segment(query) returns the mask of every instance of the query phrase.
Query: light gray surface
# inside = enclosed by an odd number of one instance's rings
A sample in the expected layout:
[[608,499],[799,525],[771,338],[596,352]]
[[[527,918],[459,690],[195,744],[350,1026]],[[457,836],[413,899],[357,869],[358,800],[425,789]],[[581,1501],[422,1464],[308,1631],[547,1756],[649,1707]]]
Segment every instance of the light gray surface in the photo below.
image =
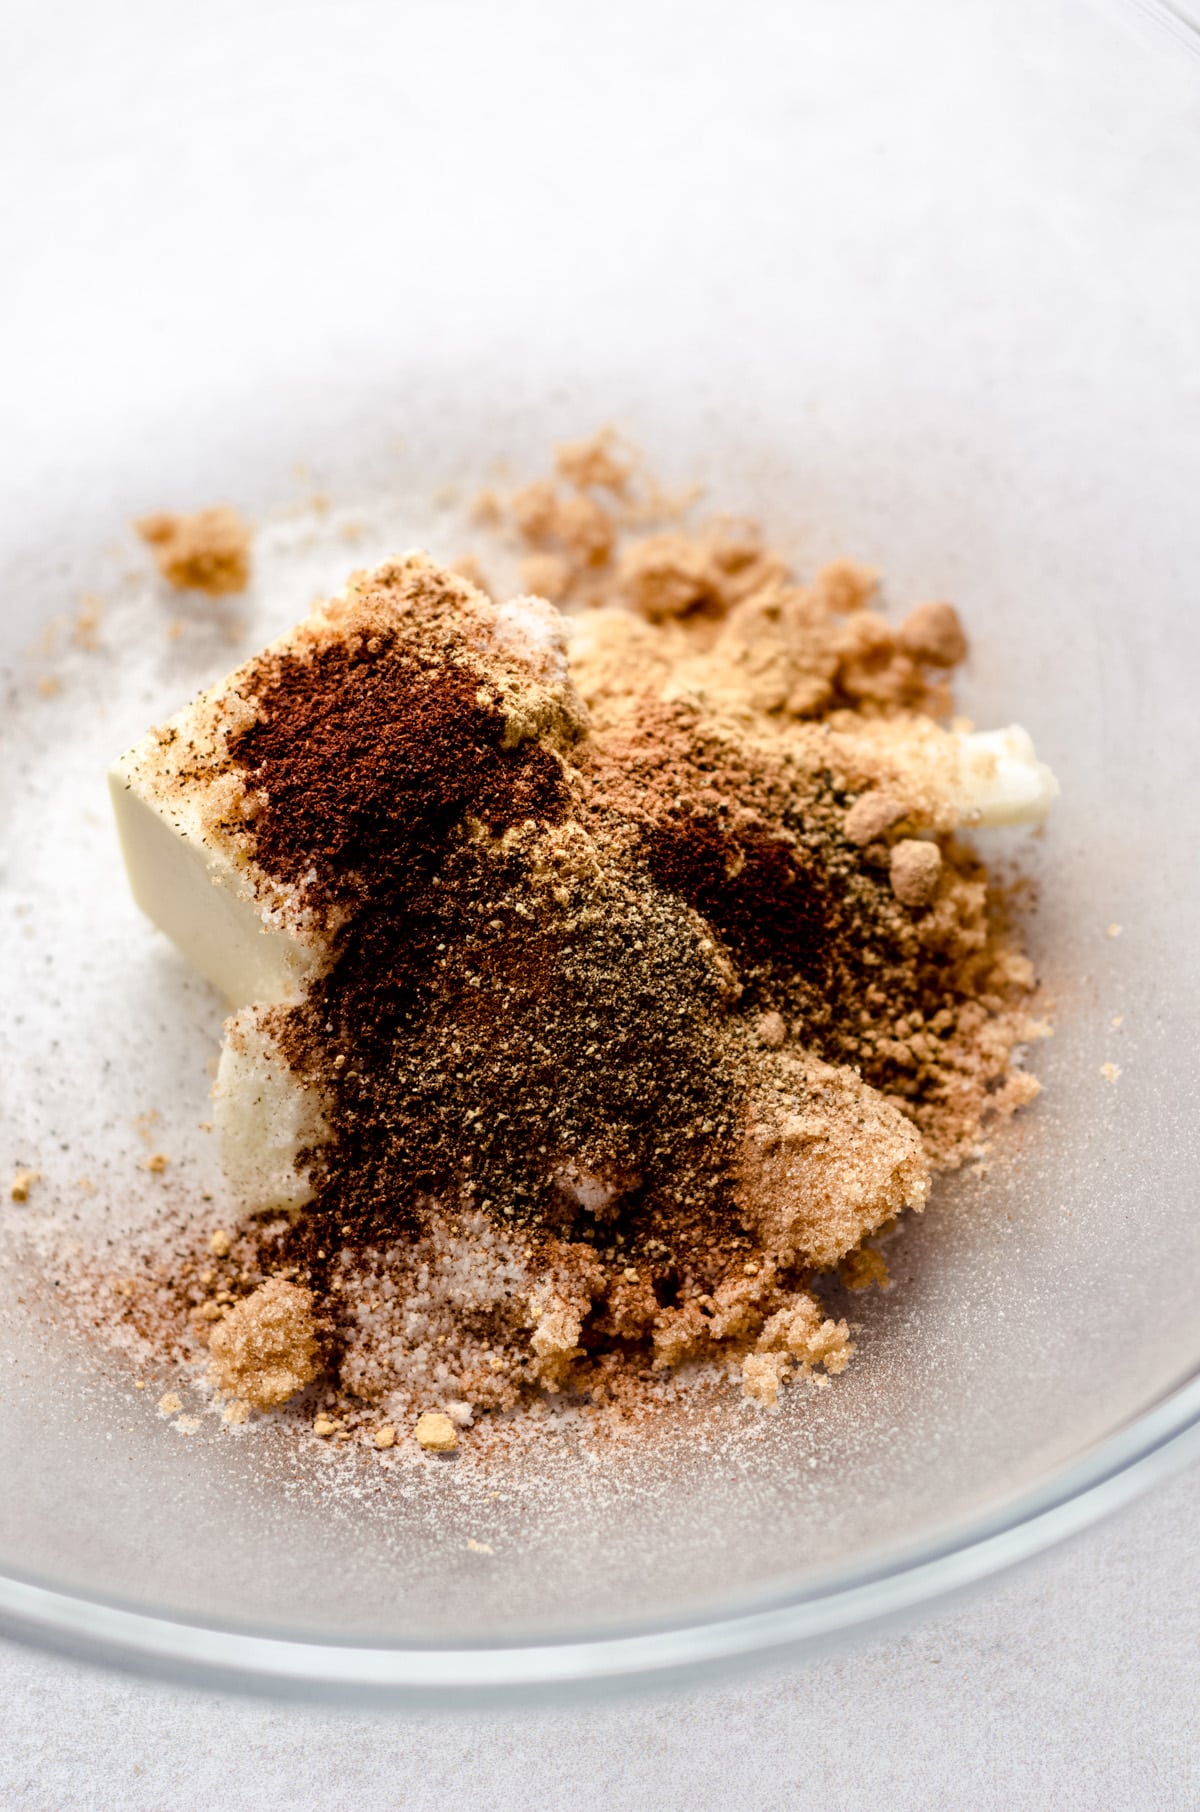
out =
[[938,1811],[1171,1812],[1200,1805],[1197,1698],[1200,1639],[1200,1470],[1194,1469],[1119,1517],[972,1601],[908,1631],[800,1669],[755,1675],[733,1686],[592,1708],[459,1718],[377,1719],[214,1699],[134,1683],[0,1646],[0,1805],[15,1812],[243,1812],[384,1812],[452,1808],[472,1812],[702,1812],[737,1806],[760,1812]]

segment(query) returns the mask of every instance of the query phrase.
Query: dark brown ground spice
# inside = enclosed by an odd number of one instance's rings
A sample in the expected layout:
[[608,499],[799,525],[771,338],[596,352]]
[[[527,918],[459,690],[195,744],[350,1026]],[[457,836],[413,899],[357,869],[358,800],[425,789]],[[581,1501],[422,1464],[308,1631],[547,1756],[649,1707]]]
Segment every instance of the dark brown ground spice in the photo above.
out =
[[431,653],[423,659],[397,638],[373,637],[353,647],[335,641],[303,659],[293,655],[267,657],[255,682],[261,702],[259,720],[230,742],[230,759],[270,801],[253,825],[255,858],[276,879],[303,887],[312,903],[356,906],[385,899],[403,914],[407,897],[427,877],[467,807],[497,834],[529,817],[556,823],[567,807],[559,763],[537,742],[503,751],[506,720],[496,705],[480,702],[478,671]]

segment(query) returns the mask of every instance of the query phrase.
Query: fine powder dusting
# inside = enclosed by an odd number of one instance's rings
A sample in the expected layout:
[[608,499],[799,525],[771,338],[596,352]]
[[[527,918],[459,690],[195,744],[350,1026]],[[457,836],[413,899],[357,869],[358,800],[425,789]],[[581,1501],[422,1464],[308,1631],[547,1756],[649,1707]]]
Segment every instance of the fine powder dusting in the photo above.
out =
[[[356,576],[314,632],[246,662],[229,684],[238,707],[219,752],[221,814],[209,828],[326,924],[331,958],[300,1000],[268,1010],[274,1044],[322,1102],[327,1136],[306,1155],[316,1194],[297,1214],[244,1212],[216,1230],[211,1206],[179,1196],[112,1269],[94,1254],[77,1254],[78,1298],[99,1338],[203,1377],[230,1427],[288,1403],[316,1437],[386,1452],[401,1438],[445,1454],[564,1404],[599,1425],[659,1426],[672,1401],[735,1388],[765,1407],[794,1382],[822,1383],[851,1361],[854,1294],[889,1284],[881,1240],[926,1200],[931,1176],[977,1154],[987,1125],[1037,1093],[1020,1048],[1045,1029],[1030,1013],[1035,979],[1014,923],[1017,890],[997,886],[943,811],[928,731],[950,713],[949,679],[967,644],[952,606],[922,602],[896,624],[879,612],[876,574],[842,561],[802,583],[752,524],[694,516],[651,483],[611,435],[559,449],[553,475],[510,494],[482,493],[474,518],[528,588],[566,611],[566,653],[503,647],[483,557],[449,570],[407,559]],[[237,588],[221,566],[190,581],[216,594]],[[35,1151],[19,1187],[36,1190]]]

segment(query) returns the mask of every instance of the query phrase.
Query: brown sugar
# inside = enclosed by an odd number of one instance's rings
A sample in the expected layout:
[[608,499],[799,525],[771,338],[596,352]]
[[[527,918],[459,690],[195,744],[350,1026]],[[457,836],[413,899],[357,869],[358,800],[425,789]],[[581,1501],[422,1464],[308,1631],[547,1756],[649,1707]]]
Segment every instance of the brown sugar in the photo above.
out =
[[216,1388],[254,1408],[267,1409],[283,1403],[318,1376],[321,1366],[312,1292],[295,1284],[273,1277],[236,1305],[213,1328],[209,1341],[211,1381]]
[[161,575],[177,590],[196,589],[213,597],[241,593],[249,585],[252,531],[238,512],[230,506],[220,505],[189,514],[160,512],[140,518],[135,525],[139,536],[150,545]]
[[844,834],[854,844],[861,847],[881,838],[908,814],[908,808],[903,801],[894,798],[882,791],[872,790],[861,795],[846,813],[843,825]]
[[885,1288],[891,1279],[884,1255],[872,1247],[860,1247],[843,1259],[838,1268],[839,1279],[848,1290],[858,1293],[874,1287]]
[[522,585],[528,591],[556,603],[563,602],[570,592],[573,576],[571,564],[560,555],[546,552],[533,552],[523,557],[520,567]]
[[928,1166],[918,1133],[903,1113],[878,1092],[864,1088],[856,1071],[790,1055],[777,1061],[766,1085],[760,1083],[748,1101],[735,1198],[741,1217],[769,1252],[792,1252],[817,1269],[830,1268],[869,1233],[905,1208],[923,1206],[928,1188]]
[[[451,1417],[439,1412],[423,1412],[417,1420],[415,1433],[418,1444],[426,1451],[437,1453],[448,1453],[454,1451],[458,1443],[458,1434]],[[381,1445],[391,1445],[386,1441]]]
[[633,456],[622,456],[615,431],[608,427],[587,438],[555,447],[555,468],[558,476],[577,489],[605,488],[620,498],[625,495],[634,467]]
[[892,847],[889,862],[891,886],[898,900],[907,907],[920,908],[929,906],[936,897],[942,866],[942,853],[935,842],[913,839],[903,839]]
[[931,602],[916,606],[896,630],[896,644],[913,657],[938,667],[953,668],[965,659],[968,649],[967,640],[957,613],[951,604],[944,602]]

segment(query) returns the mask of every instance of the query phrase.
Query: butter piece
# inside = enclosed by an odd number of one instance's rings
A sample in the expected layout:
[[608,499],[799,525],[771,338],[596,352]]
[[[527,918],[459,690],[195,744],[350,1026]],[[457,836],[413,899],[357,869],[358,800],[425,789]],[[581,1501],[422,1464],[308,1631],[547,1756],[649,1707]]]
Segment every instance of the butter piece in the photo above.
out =
[[239,1200],[258,1209],[299,1210],[314,1194],[308,1169],[298,1163],[298,1153],[318,1147],[329,1135],[321,1091],[306,1084],[291,1067],[278,1043],[271,1008],[251,1006],[227,1020],[214,1090],[214,1120],[222,1166],[231,1190]]
[[[166,782],[157,761],[158,747],[152,734],[116,762],[109,772],[109,787],[130,889],[139,908],[169,937],[183,955],[235,1008],[253,1002],[279,1002],[298,997],[321,961],[313,942],[256,896],[250,867],[238,864],[206,834],[196,801]],[[185,712],[173,724],[187,720]]]
[[1031,736],[1022,726],[1014,724],[995,731],[958,733],[959,764],[954,793],[965,823],[987,828],[1042,823],[1061,788],[1048,765],[1038,759]]

